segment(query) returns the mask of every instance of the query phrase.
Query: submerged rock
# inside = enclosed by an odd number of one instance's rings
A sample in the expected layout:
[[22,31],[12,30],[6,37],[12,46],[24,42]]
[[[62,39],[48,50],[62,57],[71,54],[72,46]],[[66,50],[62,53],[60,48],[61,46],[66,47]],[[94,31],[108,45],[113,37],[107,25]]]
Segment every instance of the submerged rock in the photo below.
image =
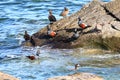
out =
[[[52,24],[51,25],[52,30],[56,31],[57,32],[57,36],[53,38],[49,38],[47,35],[47,26],[42,29],[36,33],[31,36],[34,38],[32,38],[34,42],[34,46],[38,46],[47,45],[52,47],[53,48],[71,48],[91,46],[92,43],[93,45],[93,42],[97,43],[96,39],[101,41],[106,38],[116,37],[119,38],[120,36],[120,13],[119,15],[120,9],[120,2],[119,0],[115,0],[108,3],[102,2],[96,1],[98,0],[93,0],[93,1],[86,5],[77,12],[68,17],[63,18]],[[78,17],[81,17],[82,21],[86,24],[90,26],[91,27],[87,27],[89,28],[84,29],[82,33],[80,33],[80,37],[77,39],[71,39],[72,36],[74,32],[74,29],[77,28],[77,30],[81,32],[81,30],[79,26],[78,25]],[[102,44],[104,42],[103,40]],[[115,43],[114,45],[116,45]],[[106,43],[105,44],[106,46]]]
[[49,80],[102,80],[104,79],[99,76],[89,73],[76,73],[76,74],[65,76],[60,76],[52,78],[47,79]]

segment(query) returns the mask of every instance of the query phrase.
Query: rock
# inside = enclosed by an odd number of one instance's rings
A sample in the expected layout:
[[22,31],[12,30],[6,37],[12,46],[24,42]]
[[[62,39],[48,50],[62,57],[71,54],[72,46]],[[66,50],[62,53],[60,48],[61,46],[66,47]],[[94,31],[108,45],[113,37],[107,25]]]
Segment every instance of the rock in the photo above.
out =
[[52,78],[47,79],[49,80],[102,80],[104,79],[99,76],[95,75],[91,73],[76,73],[76,74],[65,76],[60,76]]
[[115,0],[110,2],[109,3],[104,5],[107,10],[116,18],[118,19],[116,20],[120,20],[120,13],[119,15],[120,9],[119,11],[120,7],[120,1],[119,0]]
[[10,75],[0,72],[0,80],[20,80]]
[[[36,33],[31,36],[34,37],[33,40],[35,42],[35,46],[49,45],[50,46],[53,48],[70,48],[83,47],[90,46],[91,44],[90,42],[94,41],[97,42],[95,40],[101,39],[101,41],[106,38],[109,38],[116,37],[120,38],[120,20],[119,22],[120,17],[118,16],[120,16],[119,11],[120,13],[120,2],[119,0],[115,0],[108,3],[100,2],[97,0],[93,0],[93,1],[88,4],[87,4],[77,12],[68,17],[63,18],[55,22],[51,25],[52,29],[57,32],[57,36],[54,38],[52,38],[52,39],[47,36],[47,26],[46,26],[42,29]],[[80,27],[78,25],[78,17],[80,16],[82,20],[85,24],[92,26],[91,27],[84,29],[83,32],[77,40],[74,40],[70,39],[73,34],[73,32],[74,28],[78,28],[79,31],[81,31]]]
[[30,41],[26,41],[21,44],[24,46],[30,46],[28,47],[32,46],[32,43]]

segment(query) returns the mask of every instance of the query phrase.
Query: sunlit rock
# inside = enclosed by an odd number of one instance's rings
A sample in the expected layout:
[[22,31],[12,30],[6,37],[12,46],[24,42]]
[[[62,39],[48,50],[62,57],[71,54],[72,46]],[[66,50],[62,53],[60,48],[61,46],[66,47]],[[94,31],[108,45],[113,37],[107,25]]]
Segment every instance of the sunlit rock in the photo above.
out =
[[7,74],[0,72],[0,80],[20,80],[16,78],[8,74]]
[[76,74],[65,76],[60,76],[47,79],[49,80],[105,80],[99,76],[89,73],[76,73]]

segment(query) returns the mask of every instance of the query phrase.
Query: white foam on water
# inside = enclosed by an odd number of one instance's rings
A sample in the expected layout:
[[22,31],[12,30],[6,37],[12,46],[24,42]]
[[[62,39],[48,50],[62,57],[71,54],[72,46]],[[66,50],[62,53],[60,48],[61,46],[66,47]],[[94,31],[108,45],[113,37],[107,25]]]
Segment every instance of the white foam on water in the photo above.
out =
[[112,58],[116,58],[114,57],[120,58],[120,54],[106,54],[102,55],[93,55],[90,57],[95,58],[103,59]]

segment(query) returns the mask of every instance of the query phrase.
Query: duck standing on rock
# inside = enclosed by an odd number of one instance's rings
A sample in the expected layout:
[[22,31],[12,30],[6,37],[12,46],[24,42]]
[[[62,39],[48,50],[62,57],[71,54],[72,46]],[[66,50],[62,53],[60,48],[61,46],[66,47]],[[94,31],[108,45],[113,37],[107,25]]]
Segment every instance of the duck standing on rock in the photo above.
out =
[[52,23],[57,21],[55,17],[52,13],[52,10],[49,10],[49,14],[48,18],[50,22],[50,24],[54,24]]
[[82,21],[80,17],[78,17],[78,25],[82,30],[87,28],[90,27],[91,27],[91,25],[87,25],[84,23]]
[[80,37],[78,30],[77,32],[77,28],[75,28],[74,33],[72,37],[74,40],[78,38],[79,38],[79,35]]
[[80,35],[76,27],[73,32],[74,32],[72,36],[69,38],[63,41],[64,42],[66,43],[71,42],[78,39]]
[[69,12],[68,8],[64,7],[64,9],[60,14],[60,16],[66,17]]
[[78,26],[83,29],[87,27],[88,26],[84,23],[82,21],[80,17],[78,17]]
[[47,35],[51,38],[55,37],[57,33],[56,32],[51,30],[50,25],[48,25],[47,28],[48,32],[47,30]]
[[25,41],[26,41],[30,40],[30,36],[27,32],[26,30],[24,36]]

